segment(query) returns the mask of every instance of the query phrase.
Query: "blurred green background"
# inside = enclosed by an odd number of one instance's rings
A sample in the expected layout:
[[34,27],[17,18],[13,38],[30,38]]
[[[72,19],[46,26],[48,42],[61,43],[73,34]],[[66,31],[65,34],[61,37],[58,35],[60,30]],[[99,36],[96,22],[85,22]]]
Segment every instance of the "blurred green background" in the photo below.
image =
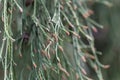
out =
[[[102,32],[100,33],[103,37],[100,38],[104,38],[100,40],[98,36],[97,38],[95,39],[99,41],[97,42],[101,42],[96,44],[100,45],[98,46],[103,53],[103,55],[99,57],[102,63],[107,64],[111,65],[110,66],[110,68],[106,70],[103,69],[104,76],[105,80],[120,80],[120,7],[119,3],[120,5],[120,0],[109,0],[112,4],[112,6],[110,7],[108,7],[102,4],[98,3],[93,5],[93,10],[95,11],[95,15],[94,19],[101,24],[104,25],[104,30],[99,32]],[[104,40],[103,41],[103,42],[100,41]]]

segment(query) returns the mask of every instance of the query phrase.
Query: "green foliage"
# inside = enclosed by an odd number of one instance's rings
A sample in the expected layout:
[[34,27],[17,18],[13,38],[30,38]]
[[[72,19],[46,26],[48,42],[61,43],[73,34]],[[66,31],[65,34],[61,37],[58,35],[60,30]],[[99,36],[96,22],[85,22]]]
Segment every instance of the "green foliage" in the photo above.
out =
[[[94,26],[102,28],[102,26],[94,21],[90,17],[94,13],[88,8],[88,4],[95,2],[100,2],[106,4],[110,6],[111,4],[103,0],[102,1],[94,0],[1,0],[1,11],[1,16],[0,16],[2,20],[1,25],[1,31],[2,43],[0,53],[0,58],[3,66],[4,72],[4,80],[38,80],[57,80],[55,79],[62,80],[92,80],[89,76],[87,72],[85,67],[88,65],[84,66],[83,65],[88,63],[90,66],[94,71],[96,73],[99,80],[103,80],[102,74],[101,71],[101,67],[105,68],[109,66],[106,66],[101,64],[98,59],[97,56],[100,52],[96,51],[94,45],[94,38],[92,32],[93,31],[97,32],[97,30]],[[73,47],[73,54],[65,52],[66,48],[62,48],[64,47],[66,43],[70,43]],[[88,44],[84,42],[83,38],[87,40]],[[70,60],[68,56],[73,56]]]

